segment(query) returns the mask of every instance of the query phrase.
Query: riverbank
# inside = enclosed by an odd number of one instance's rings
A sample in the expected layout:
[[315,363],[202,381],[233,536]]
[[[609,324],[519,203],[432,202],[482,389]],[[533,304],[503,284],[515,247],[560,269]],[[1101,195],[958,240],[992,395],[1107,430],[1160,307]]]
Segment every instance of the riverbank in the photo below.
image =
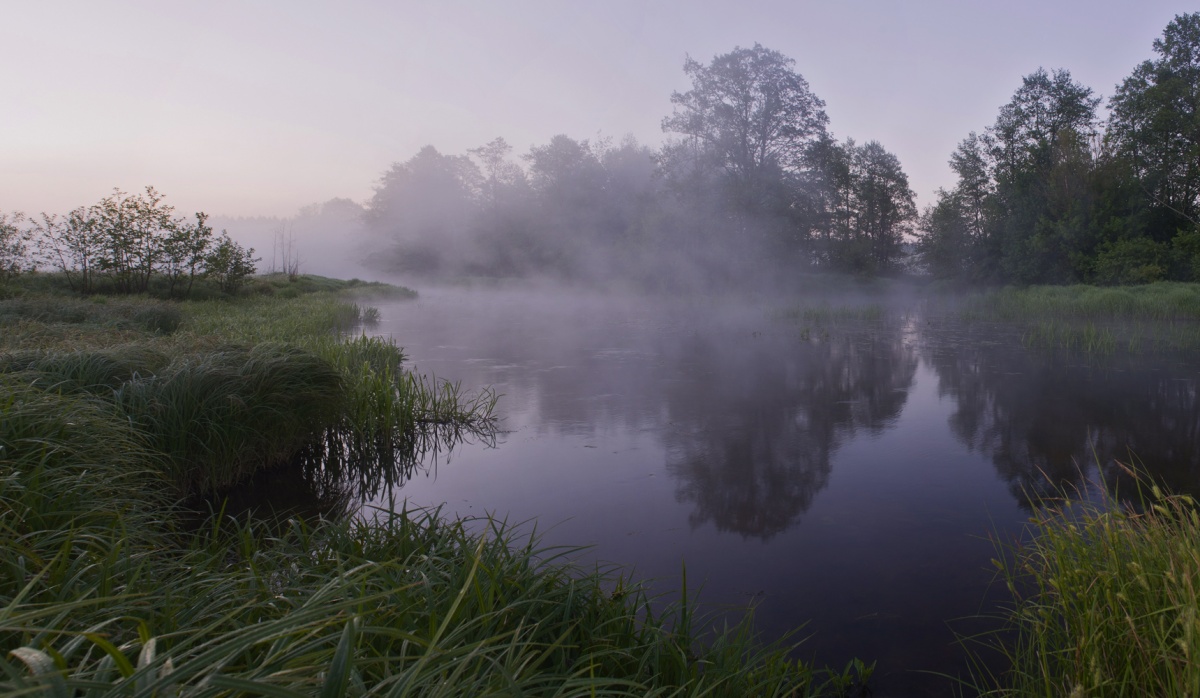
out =
[[434,511],[381,512],[327,519],[228,517],[218,511],[199,527],[180,501],[221,492],[264,468],[285,467],[297,457],[336,442],[359,452],[339,454],[344,464],[399,450],[420,430],[478,425],[489,420],[495,395],[465,396],[405,371],[403,351],[387,340],[340,335],[373,318],[372,310],[345,296],[362,284],[268,280],[276,288],[233,299],[176,302],[143,298],[73,297],[41,289],[19,291],[0,301],[0,410],[0,502],[0,686],[5,692],[250,694],[543,695],[806,695],[856,685],[861,667],[833,676],[788,660],[784,647],[757,645],[748,624],[714,632],[688,604],[660,610],[637,584],[613,572],[576,570],[562,557],[570,551],[541,549],[536,538],[492,520],[482,536]]
[[1101,354],[1193,350],[1200,346],[1200,283],[1158,282],[1133,286],[1093,286],[1089,285],[1010,287],[968,296],[958,311],[959,319],[966,322],[995,322],[1008,323],[1021,328],[1022,342],[1026,347],[1045,350],[1061,350],[1084,354]]

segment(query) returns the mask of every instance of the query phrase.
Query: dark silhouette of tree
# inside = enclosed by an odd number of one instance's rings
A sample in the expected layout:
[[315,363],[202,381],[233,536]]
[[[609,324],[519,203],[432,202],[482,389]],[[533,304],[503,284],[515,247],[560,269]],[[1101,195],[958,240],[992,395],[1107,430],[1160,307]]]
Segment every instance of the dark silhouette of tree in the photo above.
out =
[[683,71],[692,79],[692,89],[684,93],[674,93],[671,98],[676,112],[662,121],[664,131],[682,134],[700,142],[706,155],[736,182],[740,193],[749,201],[755,188],[765,179],[775,177],[779,171],[800,169],[807,145],[823,135],[828,119],[823,110],[825,104],[812,93],[803,77],[793,70],[794,60],[756,44],[752,49],[736,48],[730,53],[716,56],[708,66],[687,58]]
[[1091,260],[1099,240],[1096,223],[1095,145],[1098,133],[1096,110],[1101,100],[1089,88],[1074,81],[1067,70],[1038,70],[1024,78],[1010,101],[1000,108],[996,121],[982,136],[971,133],[951,155],[950,166],[958,176],[956,187],[938,193],[938,200],[924,211],[918,248],[927,269],[940,276],[970,281],[1034,283],[1064,283],[1088,279],[1092,273]]
[[1128,161],[1137,180],[1148,196],[1157,218],[1157,240],[1167,241],[1181,228],[1190,228],[1200,223],[1200,13],[1175,16],[1152,46],[1157,58],[1143,62],[1118,87],[1111,101],[1111,114],[1108,126],[1108,140],[1115,152]]
[[671,95],[675,113],[663,120],[662,130],[682,136],[666,145],[659,162],[666,168],[679,170],[667,176],[675,183],[688,182],[690,186],[682,191],[686,206],[693,207],[700,201],[716,207],[725,241],[733,240],[737,244],[727,254],[732,260],[781,256],[789,263],[804,262],[812,226],[801,214],[814,208],[803,200],[811,194],[802,187],[808,148],[825,138],[827,119],[822,101],[813,94],[804,78],[793,69],[794,60],[757,44],[752,49],[736,48],[730,53],[716,56],[707,66],[688,57],[683,69],[692,81],[692,90]]
[[875,140],[860,146],[850,138],[842,145],[827,138],[810,151],[810,162],[814,165],[810,191],[816,196],[814,203],[817,208],[811,219],[816,225],[817,257],[820,263],[836,269],[866,275],[893,272],[901,266],[902,244],[917,218],[914,195],[897,158]]

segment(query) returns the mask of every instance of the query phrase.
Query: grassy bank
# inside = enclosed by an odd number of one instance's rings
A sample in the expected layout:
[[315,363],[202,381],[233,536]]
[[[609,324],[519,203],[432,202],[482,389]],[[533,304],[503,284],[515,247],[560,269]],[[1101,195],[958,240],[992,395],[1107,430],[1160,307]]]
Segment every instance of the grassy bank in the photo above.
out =
[[1137,475],[1143,506],[1132,508],[1113,499],[1100,503],[1043,508],[1032,522],[1036,533],[1027,544],[1003,551],[1000,569],[1015,599],[1009,618],[1016,642],[1001,643],[1013,664],[1010,674],[988,677],[989,695],[1020,696],[1200,696],[1200,515],[1190,497],[1166,495]]
[[[1138,286],[1102,287],[1085,285],[1012,287],[971,295],[963,302],[950,305],[956,320],[968,322],[995,322],[1013,325],[1019,329],[1022,343],[1029,349],[1060,350],[1082,354],[1111,354],[1117,352],[1175,351],[1200,348],[1200,283],[1160,282]],[[938,307],[947,305],[939,300]]]
[[494,395],[461,396],[456,387],[410,374],[400,348],[384,340],[336,334],[372,317],[369,311],[324,280],[308,291],[252,292],[239,299],[179,302],[56,295],[40,287],[0,299],[0,692],[11,695],[610,695],[804,695],[856,684],[859,675],[814,673],[776,646],[759,647],[745,624],[716,632],[685,606],[659,609],[638,586],[612,573],[574,569],[557,550],[540,549],[537,539],[493,521],[478,535],[479,522],[446,521],[435,512],[407,511],[323,520],[230,518],[219,513],[200,526],[180,502],[197,493],[222,491],[259,471],[292,467],[300,460],[326,474],[401,453],[439,428],[464,429],[489,419]]
[[966,308],[969,317],[992,318],[1009,321],[1082,320],[1102,321],[1125,320],[1200,320],[1200,283],[1159,282],[1140,286],[1102,287],[1088,285],[1011,287],[969,298]]

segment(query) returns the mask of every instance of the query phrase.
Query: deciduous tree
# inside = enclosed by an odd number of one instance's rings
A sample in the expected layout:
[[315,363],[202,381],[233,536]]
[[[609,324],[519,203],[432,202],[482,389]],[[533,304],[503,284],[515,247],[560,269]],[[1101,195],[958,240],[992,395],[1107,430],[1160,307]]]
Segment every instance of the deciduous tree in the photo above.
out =
[[806,147],[824,134],[828,119],[824,111],[824,102],[813,94],[804,78],[793,69],[794,61],[780,53],[755,44],[753,48],[736,48],[730,53],[716,56],[707,66],[688,57],[683,70],[692,80],[692,90],[673,94],[674,113],[663,121],[663,130],[696,139],[713,166],[723,169],[734,183],[738,197],[744,205],[753,206],[763,180],[777,177],[778,172],[801,169]]
[[1118,87],[1112,101],[1107,137],[1114,151],[1129,162],[1135,176],[1159,213],[1156,221],[1151,223],[1152,234],[1161,241],[1170,239],[1180,229],[1200,223],[1200,12],[1176,16],[1152,46],[1158,57],[1141,63]]

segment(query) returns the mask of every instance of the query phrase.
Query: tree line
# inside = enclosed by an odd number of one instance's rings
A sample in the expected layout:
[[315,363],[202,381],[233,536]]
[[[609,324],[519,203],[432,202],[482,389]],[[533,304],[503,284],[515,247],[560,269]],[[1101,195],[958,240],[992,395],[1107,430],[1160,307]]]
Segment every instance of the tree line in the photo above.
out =
[[[738,285],[751,279],[775,282],[809,269],[868,276],[916,272],[963,283],[1138,283],[1165,279],[1200,280],[1200,13],[1176,16],[1153,45],[1154,57],[1135,67],[1108,101],[1108,115],[1101,119],[1102,98],[1064,71],[1039,69],[1026,77],[992,124],[964,138],[948,160],[957,181],[920,212],[899,159],[879,142],[834,137],[823,104],[787,56],[756,44],[701,62],[688,58],[683,67],[692,88],[671,95],[673,111],[661,121],[667,142],[654,150],[630,137],[579,139],[560,134],[518,156],[502,137],[461,154],[443,154],[431,145],[385,171],[360,214],[372,241],[371,264],[382,269],[442,278],[547,276],[578,281],[623,279],[644,287]],[[115,194],[90,207],[32,221],[0,213],[0,279],[31,263],[60,270],[84,293],[103,285],[121,293],[144,292],[155,277],[174,295],[186,294],[201,275],[231,287],[253,270],[253,255],[226,236],[214,237],[204,215],[179,220],[150,187],[141,195]]]
[[391,269],[436,275],[524,276],[542,273],[574,280],[624,278],[647,284],[676,284],[701,278],[708,284],[762,276],[808,266],[868,273],[889,273],[903,268],[905,239],[917,219],[914,197],[898,159],[877,142],[838,141],[828,132],[824,104],[795,70],[793,60],[759,45],[715,57],[708,65],[689,59],[684,67],[693,89],[671,96],[675,111],[662,122],[669,141],[656,151],[631,138],[579,140],[560,134],[517,158],[503,137],[459,155],[442,154],[431,145],[385,172],[366,208],[367,225],[391,243],[375,260]]
[[918,252],[929,273],[940,278],[989,283],[1141,283],[1167,279],[1200,281],[1200,13],[1176,16],[1153,46],[1155,57],[1138,65],[1108,101],[1109,116],[1102,121],[1097,113],[1103,99],[1063,70],[1039,70],[1025,77],[1010,101],[1001,107],[993,125],[962,140],[949,161],[958,183],[940,192],[921,217]]
[[1027,76],[990,126],[968,135],[949,158],[958,182],[919,213],[901,162],[879,142],[834,138],[824,106],[787,56],[759,45],[716,56],[707,64],[689,58],[683,66],[692,88],[672,95],[673,112],[661,122],[669,140],[653,150],[631,138],[579,140],[560,134],[517,158],[502,137],[460,155],[446,155],[429,146],[385,172],[366,208],[366,221],[389,245],[374,261],[390,269],[444,276],[522,276],[541,273],[574,279],[625,277],[652,284],[701,279],[707,284],[756,277],[782,278],[805,269],[880,275],[914,272],[971,283],[1135,283],[1166,279],[1200,280],[1200,13],[1176,16],[1153,46],[1156,57],[1137,66],[1110,97],[1108,118],[1100,118],[1101,98],[1064,70],[1038,70]]
[[62,273],[73,290],[87,294],[101,291],[120,294],[138,294],[158,290],[171,297],[187,297],[197,279],[212,280],[223,292],[234,293],[256,271],[254,250],[243,247],[223,231],[218,237],[207,223],[208,215],[197,211],[192,219],[177,216],[158,191],[148,185],[142,193],[130,194],[117,189],[91,206],[77,208],[62,216],[44,213],[37,219],[28,219],[22,214],[0,214],[0,281],[34,268],[53,269]]

